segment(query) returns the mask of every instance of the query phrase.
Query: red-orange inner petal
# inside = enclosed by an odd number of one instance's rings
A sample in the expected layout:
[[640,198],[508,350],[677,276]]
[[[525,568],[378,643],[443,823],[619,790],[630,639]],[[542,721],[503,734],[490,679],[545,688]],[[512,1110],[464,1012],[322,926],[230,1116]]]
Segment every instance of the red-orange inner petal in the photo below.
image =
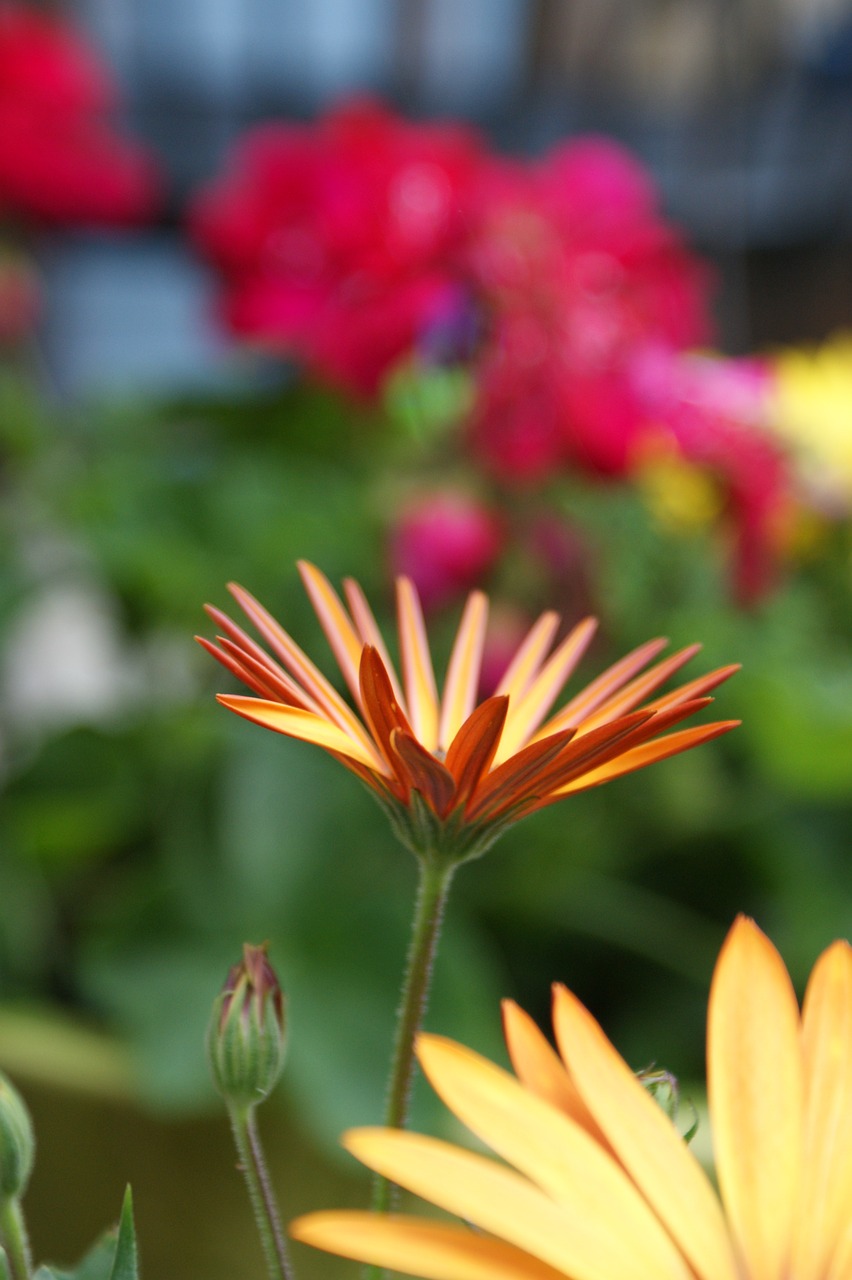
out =
[[475,708],[459,729],[448,749],[446,757],[446,765],[456,781],[456,804],[466,803],[489,768],[494,758],[506,718],[509,700],[506,695],[498,695],[488,699]]

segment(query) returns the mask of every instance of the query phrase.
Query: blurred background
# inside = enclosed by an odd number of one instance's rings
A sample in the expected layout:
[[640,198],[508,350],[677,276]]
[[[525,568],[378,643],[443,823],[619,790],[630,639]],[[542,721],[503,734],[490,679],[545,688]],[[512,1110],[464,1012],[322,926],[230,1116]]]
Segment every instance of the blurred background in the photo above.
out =
[[[58,6],[0,2],[0,786],[0,1060],[32,1103],[41,1149],[28,1204],[37,1255],[70,1262],[117,1211],[125,1181],[133,1181],[145,1276],[225,1277],[255,1244],[202,1050],[209,1007],[244,940],[265,940],[290,997],[291,1053],[284,1086],[265,1114],[286,1213],[362,1199],[363,1186],[335,1144],[343,1127],[378,1119],[415,873],[368,795],[322,753],[235,721],[212,698],[231,683],[191,641],[234,578],[254,592],[327,672],[332,661],[293,568],[298,556],[362,583],[391,635],[393,572],[415,578],[443,655],[468,589],[483,585],[492,595],[491,679],[542,608],[602,619],[582,679],[655,634],[705,645],[685,676],[738,660],[744,670],[719,692],[713,716],[744,719],[732,736],[536,815],[457,877],[427,1025],[501,1059],[499,997],[513,995],[546,1026],[551,981],[576,989],[636,1069],[656,1061],[701,1095],[704,1006],[715,953],[737,910],[752,913],[781,949],[799,986],[821,947],[851,929],[852,324],[852,5],[840,0],[152,0],[83,0]],[[422,1088],[416,1122],[438,1132],[447,1122]],[[415,195],[406,223],[389,196],[405,178]]]

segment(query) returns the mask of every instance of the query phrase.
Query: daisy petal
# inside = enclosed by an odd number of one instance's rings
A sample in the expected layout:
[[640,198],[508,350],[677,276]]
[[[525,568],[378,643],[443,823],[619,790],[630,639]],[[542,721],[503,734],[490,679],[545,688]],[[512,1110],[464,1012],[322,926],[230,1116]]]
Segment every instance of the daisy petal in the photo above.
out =
[[579,732],[584,734],[589,729],[627,712],[640,704],[648,695],[656,690],[701,650],[700,644],[693,644],[675,653],[649,669],[621,688],[619,692],[601,705],[594,715],[584,719]]
[[498,765],[528,742],[544,718],[585,652],[595,632],[597,625],[595,619],[587,618],[576,625],[554,652],[524,693],[515,699],[510,698],[509,712],[496,758]]
[[415,588],[409,579],[402,577],[397,580],[398,622],[407,708],[414,734],[428,751],[434,752],[438,745],[438,699],[425,625],[419,600]]
[[[488,1158],[424,1136],[392,1130],[370,1129],[351,1132],[344,1139],[344,1146],[365,1164],[403,1187],[521,1249],[576,1280],[689,1280],[689,1271],[652,1218],[648,1235],[619,1220],[619,1232],[613,1232],[614,1209],[611,1203],[589,1194],[591,1177],[585,1160],[579,1170],[577,1196],[559,1204],[521,1175]],[[565,1126],[571,1122],[551,1112]],[[588,1145],[591,1141],[577,1130]]]
[[583,775],[558,790],[554,795],[554,799],[575,792],[596,786],[682,752],[725,733],[738,726],[741,722],[737,720],[715,722],[680,731],[630,749],[610,762]]
[[387,767],[375,753],[365,750],[360,741],[349,736],[344,730],[311,712],[272,701],[238,695],[217,695],[217,700],[223,705],[250,721],[288,736],[306,741],[351,758],[379,773],[387,773]]
[[491,766],[505,721],[508,705],[508,697],[494,695],[474,710],[458,731],[451,743],[446,756],[446,765],[456,780],[457,803],[466,802],[473,793],[480,780]]
[[806,993],[802,1017],[806,1086],[803,1171],[791,1273],[799,1280],[818,1280],[827,1273],[829,1261],[852,1205],[852,950],[847,942],[838,941],[823,954],[814,967]]
[[593,1017],[565,987],[554,987],[553,1023],[560,1051],[580,1095],[605,1134],[616,1156],[692,1265],[696,1274],[704,1280],[735,1280],[737,1272],[719,1202],[705,1174],[672,1123],[610,1043]]
[[407,768],[413,787],[422,794],[434,812],[441,818],[445,817],[453,805],[456,789],[453,776],[443,764],[423,748],[410,733],[396,728],[391,735],[392,746]]
[[789,1275],[792,1225],[796,1218],[802,1153],[803,1083],[798,1005],[786,970],[775,948],[751,921],[741,916],[730,930],[717,962],[710,991],[707,1038],[708,1091],[719,1183],[731,1230],[749,1280],[780,1280]]
[[573,699],[557,712],[555,716],[543,726],[541,732],[547,734],[571,727],[577,727],[603,703],[667,646],[668,640],[658,638],[641,645],[609,668],[587,686]]
[[446,750],[461,726],[470,715],[476,700],[488,612],[487,596],[480,592],[474,592],[468,598],[448,665],[442,700],[438,740],[439,747]]
[[354,579],[348,578],[343,582],[345,596],[362,642],[370,645],[377,650],[390,680],[395,696],[400,704],[404,706],[404,696],[394,667],[375,617],[359,584]]
[[[360,665],[360,697],[364,710],[365,717],[375,740],[391,768],[397,771],[398,757],[392,741],[393,730],[400,729],[410,732],[410,727],[401,708],[395,698],[388,675],[376,650],[368,645],[363,648]],[[407,781],[403,775],[403,784]]]
[[504,1000],[502,1006],[504,1035],[513,1069],[518,1078],[526,1088],[567,1115],[583,1128],[605,1149],[610,1149],[602,1131],[594,1120],[564,1064],[534,1021],[514,1001]]
[[741,670],[741,664],[729,664],[697,678],[681,686],[667,694],[646,704],[647,708],[655,710],[663,710],[677,703],[703,696]]
[[497,695],[505,695],[512,699],[518,699],[523,695],[539,671],[545,655],[559,627],[560,619],[557,613],[549,611],[542,614],[533,626],[519,647],[501,679],[496,691]]
[[528,788],[546,766],[552,762],[572,739],[574,731],[568,730],[528,745],[489,773],[475,793],[467,817],[473,820],[509,806],[528,794]]
[[292,1238],[337,1254],[429,1280],[564,1280],[563,1274],[512,1245],[453,1225],[398,1215],[389,1216],[353,1211],[318,1212],[298,1219],[288,1228]]
[[360,698],[359,669],[361,652],[363,645],[337,595],[325,575],[308,561],[298,561],[297,566],[306,590],[337,662],[348,686],[356,700]]

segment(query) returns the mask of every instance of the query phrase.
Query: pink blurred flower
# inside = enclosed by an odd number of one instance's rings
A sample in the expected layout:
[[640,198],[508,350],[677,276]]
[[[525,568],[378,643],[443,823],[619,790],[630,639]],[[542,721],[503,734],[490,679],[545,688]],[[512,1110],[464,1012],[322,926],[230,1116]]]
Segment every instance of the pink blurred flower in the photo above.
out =
[[438,608],[479,586],[504,546],[504,535],[501,523],[484,505],[460,491],[444,491],[419,498],[404,512],[392,531],[390,547],[390,566],[394,576],[404,575],[414,581],[425,609]]
[[483,143],[473,131],[454,125],[413,125],[375,103],[364,100],[332,111],[314,125],[267,125],[246,136],[237,147],[228,172],[199,195],[190,213],[190,227],[200,249],[221,269],[225,284],[225,315],[235,332],[302,360],[313,373],[360,395],[373,395],[386,371],[428,331],[457,282],[454,260],[465,233],[465,192],[484,160]]
[[61,18],[8,0],[0,0],[0,216],[36,219],[43,222],[124,223],[149,215],[156,203],[159,185],[154,162],[142,148],[113,130],[106,118],[115,101],[115,90],[107,72],[87,45]]

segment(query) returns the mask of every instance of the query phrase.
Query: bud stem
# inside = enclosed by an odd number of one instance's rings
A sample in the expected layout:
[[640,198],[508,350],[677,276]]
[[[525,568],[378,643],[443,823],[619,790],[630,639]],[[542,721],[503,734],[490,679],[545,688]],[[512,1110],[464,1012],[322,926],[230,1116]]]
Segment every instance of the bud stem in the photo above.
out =
[[271,1280],[294,1280],[294,1274],[257,1127],[254,1106],[240,1107],[229,1105],[228,1110],[235,1143],[239,1157],[239,1166],[245,1179]]
[[30,1280],[31,1272],[31,1258],[28,1236],[19,1200],[15,1197],[7,1197],[0,1200],[0,1241],[5,1249],[8,1261],[9,1271],[13,1280]]

